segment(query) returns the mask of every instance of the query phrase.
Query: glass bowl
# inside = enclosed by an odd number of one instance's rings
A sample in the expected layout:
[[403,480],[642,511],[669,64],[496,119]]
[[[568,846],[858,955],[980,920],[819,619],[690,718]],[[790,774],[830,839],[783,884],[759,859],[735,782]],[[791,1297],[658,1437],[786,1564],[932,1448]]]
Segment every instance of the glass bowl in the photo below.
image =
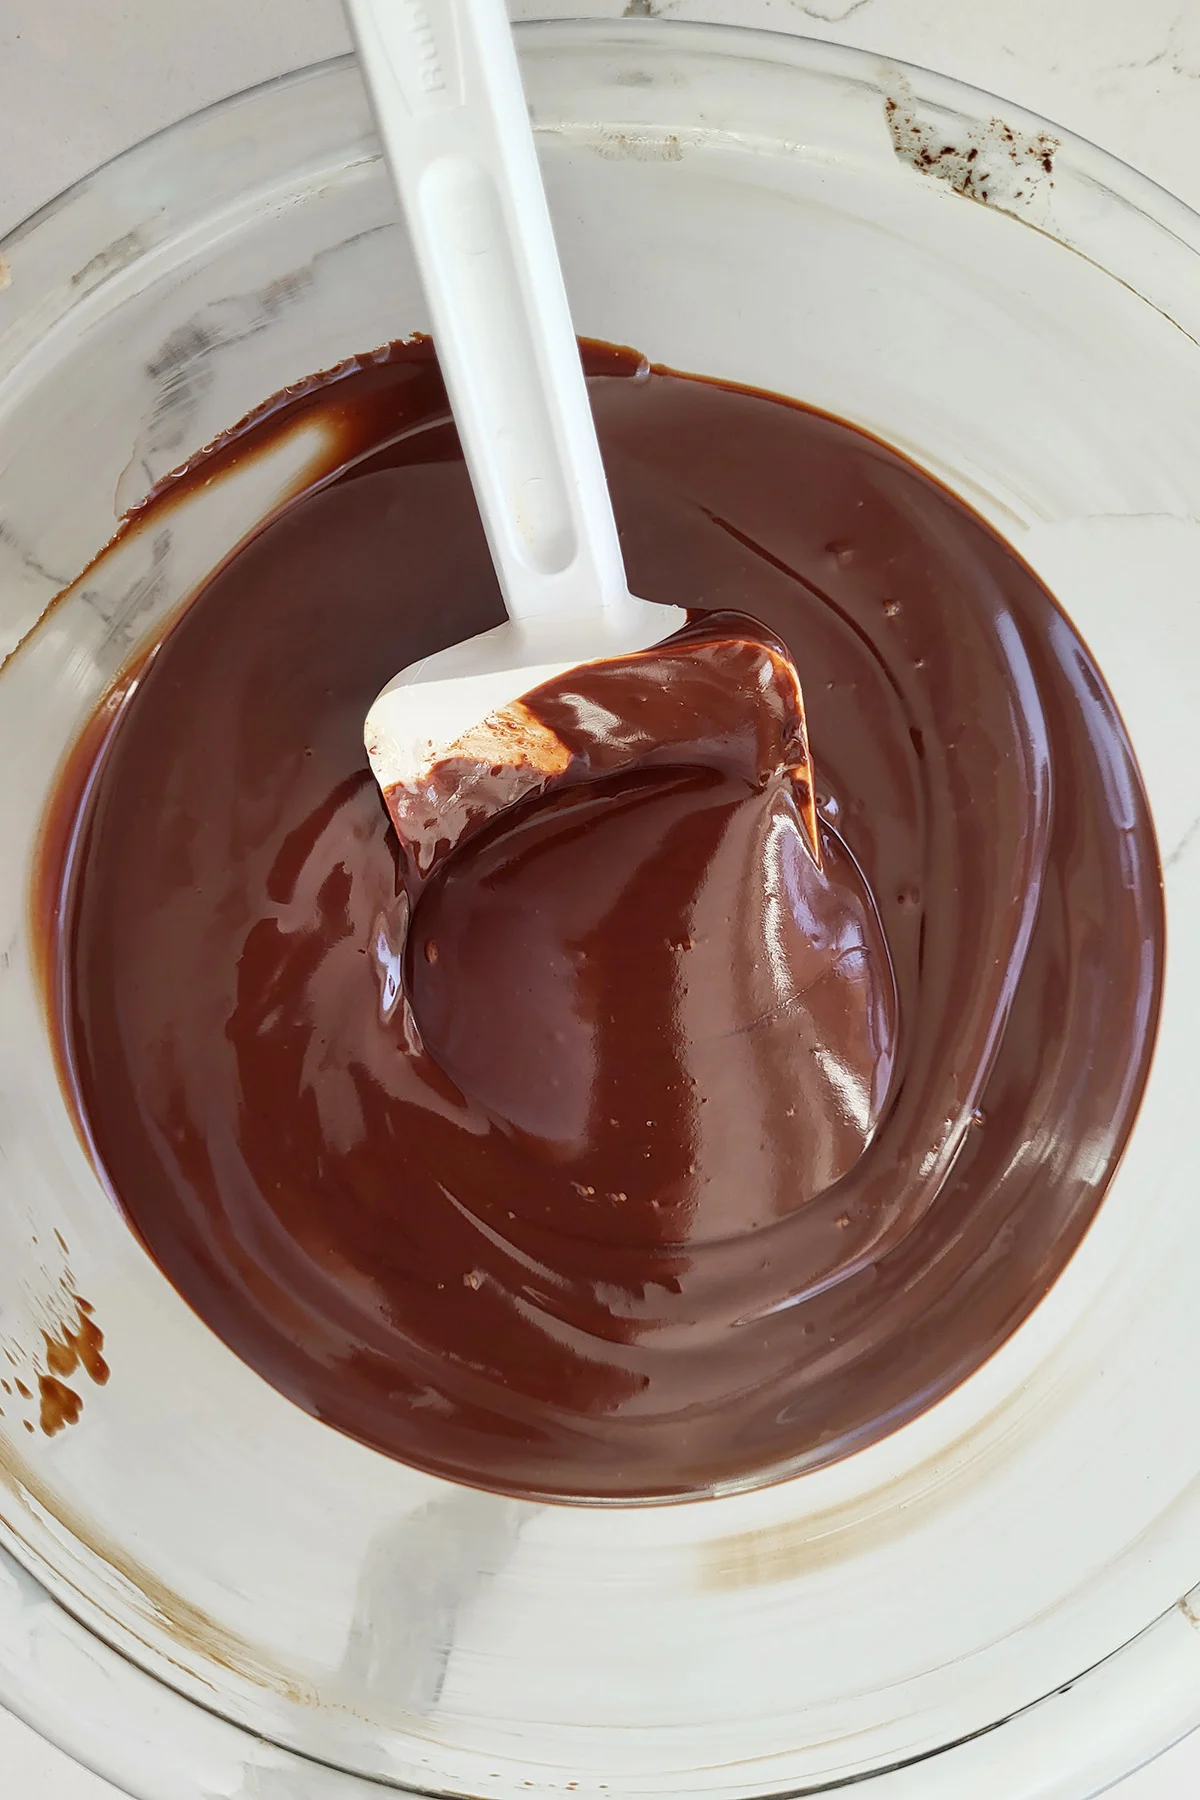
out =
[[[766,1487],[659,1506],[537,1505],[462,1489],[385,1460],[303,1415],[242,1366],[180,1301],[128,1230],[92,1169],[64,1108],[39,995],[30,901],[39,820],[64,752],[110,678],[266,511],[319,472],[328,446],[304,434],[104,547],[121,515],[205,442],[285,385],[427,323],[354,64],[333,62],[224,103],[137,147],[45,209],[0,246],[0,1000],[0,1369],[0,1699],[144,1800],[349,1800],[391,1788],[436,1795],[781,1796],[866,1780],[880,1800],[964,1794],[1090,1794],[1199,1720],[1200,1453],[1188,1409],[1200,1348],[1200,1215],[1190,1123],[1200,956],[1185,926],[1200,904],[1200,607],[1200,219],[1100,151],[998,100],[918,70],[798,37],[640,19],[524,27],[522,55],[578,328],[680,367],[793,394],[865,426],[924,464],[992,521],[1054,589],[1102,662],[1139,752],[1164,854],[1170,947],[1160,1044],[1134,1138],[1096,1224],[1049,1297],[979,1373],[913,1423],[843,1463]],[[77,1296],[93,1307],[112,1372],[68,1431],[44,1436],[32,1400],[45,1340]]]

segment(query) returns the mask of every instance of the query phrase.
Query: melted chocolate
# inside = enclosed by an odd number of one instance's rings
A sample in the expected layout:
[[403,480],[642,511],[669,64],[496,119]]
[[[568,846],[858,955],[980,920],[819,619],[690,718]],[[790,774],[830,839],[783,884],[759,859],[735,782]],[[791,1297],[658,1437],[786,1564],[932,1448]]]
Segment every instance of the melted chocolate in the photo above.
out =
[[[45,836],[50,981],[67,1077],[100,1167],[160,1267],[223,1340],[298,1405],[389,1454],[491,1488],[566,1496],[667,1495],[828,1462],[895,1429],[974,1370],[1046,1293],[1093,1217],[1130,1129],[1151,1051],[1162,966],[1162,913],[1155,844],[1132,752],[1094,663],[1043,587],[979,518],[899,455],[846,425],[773,397],[648,369],[630,354],[590,346],[594,400],[634,590],[687,608],[752,615],[789,648],[805,688],[823,861],[813,858],[788,756],[748,764],[714,752],[608,770],[528,796],[446,857],[417,898],[361,746],[365,708],[396,669],[503,616],[429,346],[414,343],[306,390],[221,445],[202,479],[305,406],[339,419],[349,466],[267,525],[210,581],[80,743]],[[592,675],[529,704],[568,743]]]

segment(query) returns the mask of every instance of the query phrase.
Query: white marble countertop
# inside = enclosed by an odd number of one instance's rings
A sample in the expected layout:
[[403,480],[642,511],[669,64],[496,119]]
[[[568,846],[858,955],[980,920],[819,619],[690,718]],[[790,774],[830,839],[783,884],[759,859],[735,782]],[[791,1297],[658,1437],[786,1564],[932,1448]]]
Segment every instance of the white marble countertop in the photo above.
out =
[[[0,234],[87,170],[155,129],[219,97],[349,47],[338,0],[34,0],[4,0],[0,8]],[[932,67],[1021,103],[1102,144],[1200,209],[1200,0],[958,0],[759,0],[786,27]],[[7,1800],[119,1800],[116,1788],[96,1779],[0,1710],[0,1796]],[[558,7],[513,0],[515,15],[680,16],[735,22],[744,17],[743,0],[573,0]],[[1189,1800],[1200,1792],[1200,1732],[1115,1789],[1117,1800]]]

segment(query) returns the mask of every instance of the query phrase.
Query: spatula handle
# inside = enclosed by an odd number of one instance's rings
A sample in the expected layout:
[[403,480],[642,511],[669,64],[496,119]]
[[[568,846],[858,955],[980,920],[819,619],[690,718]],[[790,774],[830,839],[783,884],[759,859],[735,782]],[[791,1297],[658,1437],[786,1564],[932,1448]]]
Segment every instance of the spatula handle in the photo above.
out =
[[504,0],[345,0],[390,166],[404,208],[432,318],[437,351],[508,612],[515,619],[626,603],[628,587]]

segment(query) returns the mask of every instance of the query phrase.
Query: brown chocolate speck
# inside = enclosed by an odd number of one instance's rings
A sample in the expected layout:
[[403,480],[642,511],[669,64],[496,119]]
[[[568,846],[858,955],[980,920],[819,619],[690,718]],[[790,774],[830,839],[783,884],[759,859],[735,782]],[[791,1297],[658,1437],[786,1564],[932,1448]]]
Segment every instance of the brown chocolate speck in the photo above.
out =
[[90,1315],[92,1310],[87,1302],[76,1299],[77,1321],[74,1325],[66,1323],[60,1324],[57,1334],[43,1333],[47,1366],[52,1375],[68,1378],[81,1366],[96,1385],[104,1386],[110,1378],[110,1368],[103,1354],[104,1335]]
[[78,1354],[70,1342],[60,1342],[43,1332],[48,1369],[54,1374],[60,1376],[69,1376],[75,1372],[79,1361]]
[[39,1386],[41,1403],[40,1412],[41,1429],[46,1436],[53,1436],[68,1426],[77,1423],[82,1411],[82,1402],[78,1394],[52,1375],[39,1375]]
[[29,1401],[33,1397],[31,1391],[22,1380],[17,1379],[15,1383],[17,1391],[21,1398]]

